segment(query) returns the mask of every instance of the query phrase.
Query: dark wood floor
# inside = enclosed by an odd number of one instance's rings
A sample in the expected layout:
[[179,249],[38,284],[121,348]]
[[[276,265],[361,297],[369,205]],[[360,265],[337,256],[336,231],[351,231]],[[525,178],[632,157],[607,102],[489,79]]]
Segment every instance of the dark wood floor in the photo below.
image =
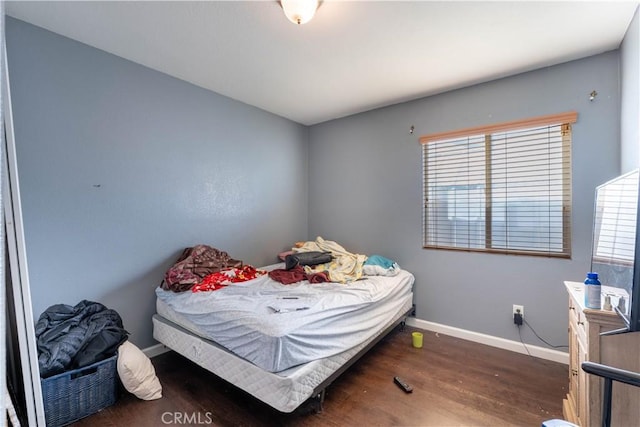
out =
[[[173,352],[166,353],[152,359],[163,388],[163,398],[155,401],[142,401],[125,392],[115,405],[78,422],[75,426],[151,426],[174,425],[251,426],[498,426],[540,426],[542,420],[562,417],[562,400],[567,393],[568,379],[567,366],[431,332],[424,332],[424,348],[416,349],[411,346],[411,328],[401,331],[394,331],[333,383],[328,389],[322,413],[315,413],[311,405],[303,405],[291,414],[280,413]],[[407,395],[393,383],[393,376],[400,376],[413,386],[413,393]]]

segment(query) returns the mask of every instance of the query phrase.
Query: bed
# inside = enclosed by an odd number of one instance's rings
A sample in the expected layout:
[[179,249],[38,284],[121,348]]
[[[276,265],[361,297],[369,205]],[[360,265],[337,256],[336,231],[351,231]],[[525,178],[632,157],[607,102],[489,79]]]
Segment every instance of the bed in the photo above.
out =
[[[402,323],[413,310],[413,290],[414,276],[402,268],[396,276],[366,276],[350,284],[301,282],[284,285],[273,280],[267,275],[211,292],[186,292],[178,293],[156,288],[156,313],[153,317],[153,335],[156,340],[223,379],[231,383],[281,412],[291,412],[308,400],[314,399],[321,409],[326,387],[389,332]],[[281,268],[282,264],[265,267],[265,269]]]

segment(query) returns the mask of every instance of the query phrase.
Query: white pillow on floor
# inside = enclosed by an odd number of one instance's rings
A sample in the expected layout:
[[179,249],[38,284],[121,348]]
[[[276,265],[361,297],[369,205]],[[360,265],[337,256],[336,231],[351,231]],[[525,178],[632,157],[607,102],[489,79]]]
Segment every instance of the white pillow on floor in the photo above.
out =
[[154,400],[162,397],[162,387],[155,373],[155,370],[149,358],[136,346],[128,341],[126,341],[118,348],[117,370],[120,378],[126,390],[132,393],[137,397],[143,400]]

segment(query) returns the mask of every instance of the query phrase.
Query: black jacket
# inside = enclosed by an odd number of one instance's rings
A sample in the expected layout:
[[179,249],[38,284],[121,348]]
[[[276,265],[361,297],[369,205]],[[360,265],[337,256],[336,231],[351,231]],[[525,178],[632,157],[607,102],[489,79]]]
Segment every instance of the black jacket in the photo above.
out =
[[75,306],[61,304],[53,305],[41,314],[35,328],[37,343],[40,375],[44,378],[72,369],[83,367],[112,356],[116,353],[117,349],[127,338],[128,332],[124,330],[121,317],[115,310],[108,309],[100,303],[83,300]]

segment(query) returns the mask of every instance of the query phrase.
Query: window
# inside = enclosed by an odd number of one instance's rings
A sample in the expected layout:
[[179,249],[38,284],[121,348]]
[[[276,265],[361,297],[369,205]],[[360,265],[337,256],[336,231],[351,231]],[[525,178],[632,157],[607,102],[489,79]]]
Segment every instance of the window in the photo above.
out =
[[577,121],[577,113],[571,112],[519,121],[423,136],[419,139],[423,146],[424,207],[423,246],[429,248],[567,257],[571,256],[571,124]]
[[636,225],[638,205],[639,170],[631,172],[607,182],[596,189],[596,199],[594,229],[593,261],[609,265],[620,265],[633,266],[635,255]]

